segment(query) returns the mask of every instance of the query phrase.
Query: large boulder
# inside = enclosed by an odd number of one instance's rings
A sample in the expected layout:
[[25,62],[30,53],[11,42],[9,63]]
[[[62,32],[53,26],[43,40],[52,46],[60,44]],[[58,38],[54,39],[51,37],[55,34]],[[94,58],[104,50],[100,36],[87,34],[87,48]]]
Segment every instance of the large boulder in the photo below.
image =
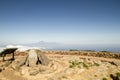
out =
[[34,49],[30,49],[32,50],[29,50],[27,61],[27,63],[30,67],[35,66],[36,66],[38,60],[38,56],[35,50]]
[[40,50],[36,50],[36,51],[38,58],[38,63],[42,64],[43,65],[49,65],[47,64],[51,61],[48,59],[49,58],[45,56]]
[[24,57],[19,61],[18,62],[16,66],[14,66],[12,67],[18,68],[22,67],[20,66],[26,65],[30,67],[35,67],[37,65],[42,64],[40,65],[45,65],[45,66],[49,64],[50,60],[42,53],[43,52],[37,49],[31,49],[28,51],[28,55]]

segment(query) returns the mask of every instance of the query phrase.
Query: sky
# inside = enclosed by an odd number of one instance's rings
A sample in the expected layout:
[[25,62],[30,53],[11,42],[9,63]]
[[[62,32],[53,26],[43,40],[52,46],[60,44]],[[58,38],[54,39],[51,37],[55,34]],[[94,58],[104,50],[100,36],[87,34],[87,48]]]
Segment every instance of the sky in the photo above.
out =
[[2,42],[6,42],[27,43],[43,41],[50,42],[56,42],[70,44],[120,44],[120,0],[0,0],[0,41]]

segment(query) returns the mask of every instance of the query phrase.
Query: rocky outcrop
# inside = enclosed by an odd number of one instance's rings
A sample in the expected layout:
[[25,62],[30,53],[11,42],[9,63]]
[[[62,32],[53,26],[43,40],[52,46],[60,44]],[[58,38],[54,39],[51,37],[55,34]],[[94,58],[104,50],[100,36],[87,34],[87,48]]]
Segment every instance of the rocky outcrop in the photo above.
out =
[[48,65],[50,60],[39,50],[35,49],[31,49],[28,51],[28,55],[24,57],[16,63],[15,62],[16,66],[13,65],[12,67],[15,69],[19,69],[21,66],[25,65],[31,67],[33,67],[40,64],[42,65],[46,65],[44,66]]
[[27,59],[26,64],[31,67],[36,65],[38,60],[38,56],[34,49],[33,49],[29,50],[29,51]]

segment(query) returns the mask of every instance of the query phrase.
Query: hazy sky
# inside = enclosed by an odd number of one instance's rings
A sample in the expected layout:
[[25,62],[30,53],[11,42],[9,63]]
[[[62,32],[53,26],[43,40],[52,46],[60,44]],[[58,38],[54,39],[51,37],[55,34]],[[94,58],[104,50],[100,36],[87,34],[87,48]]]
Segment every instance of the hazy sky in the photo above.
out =
[[120,0],[0,0],[0,41],[7,42],[12,42],[25,43],[43,41],[52,42],[56,42],[78,44],[120,44]]

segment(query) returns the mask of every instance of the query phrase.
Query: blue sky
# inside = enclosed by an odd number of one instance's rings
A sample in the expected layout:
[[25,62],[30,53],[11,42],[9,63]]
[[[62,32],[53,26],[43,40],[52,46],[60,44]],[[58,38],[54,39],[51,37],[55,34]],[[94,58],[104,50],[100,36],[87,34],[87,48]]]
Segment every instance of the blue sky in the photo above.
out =
[[0,0],[0,41],[5,42],[27,43],[43,41],[52,42],[57,42],[69,44],[120,44],[120,0]]

